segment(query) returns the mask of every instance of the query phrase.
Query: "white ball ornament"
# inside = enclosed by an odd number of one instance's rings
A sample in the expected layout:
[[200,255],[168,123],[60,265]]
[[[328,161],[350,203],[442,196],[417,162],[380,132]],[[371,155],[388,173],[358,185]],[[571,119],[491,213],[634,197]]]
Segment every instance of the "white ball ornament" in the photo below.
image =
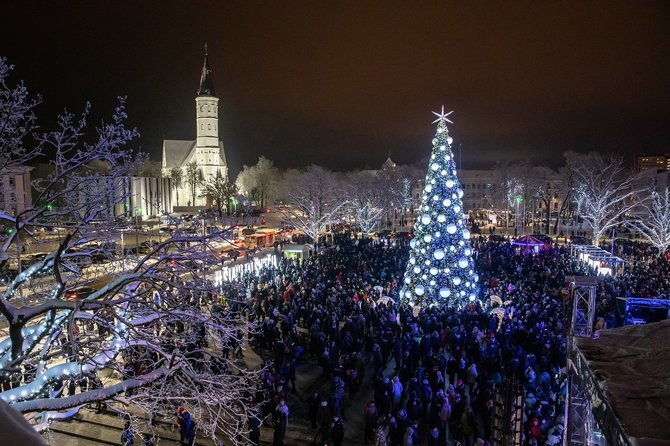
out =
[[424,289],[423,285],[417,285],[415,288],[415,292],[418,296],[422,296],[424,293]]
[[451,291],[447,288],[444,287],[440,289],[439,292],[440,297],[445,298],[449,297],[451,293]]
[[415,266],[413,269],[413,271],[415,274],[419,274],[421,272],[421,268],[419,266]]
[[[412,239],[410,242],[410,247],[413,249],[416,245],[416,239]],[[411,259],[410,260],[411,262]]]
[[431,267],[429,272],[430,272],[431,275],[437,275],[438,271],[439,270],[435,267]]
[[426,225],[427,225],[430,223],[431,219],[430,215],[426,214],[423,214],[421,218],[421,222]]
[[414,265],[416,263],[416,259],[414,257],[410,257],[411,258],[409,260],[410,264]]
[[469,297],[470,302],[474,302],[476,300],[476,296],[474,294],[470,294]]
[[451,204],[451,200],[447,199],[445,199],[444,201],[443,199],[443,204],[445,207],[449,207]]
[[461,207],[459,205],[455,205],[453,208],[454,212],[459,213],[461,211]]
[[445,184],[446,184],[447,187],[452,188],[455,184],[453,180],[449,179],[450,180],[447,180]]
[[454,199],[454,201],[457,197],[457,196],[454,192],[452,195],[452,199]]
[[435,171],[439,170],[439,164],[435,163],[434,162],[431,166],[431,168],[434,172]]
[[455,251],[455,247],[453,245],[449,247],[450,251],[453,252]]
[[429,184],[425,186],[425,191],[427,192],[431,192],[432,190],[432,186]]
[[460,291],[459,293],[461,296],[465,296],[466,292],[465,294],[465,291]]
[[457,276],[453,278],[452,281],[454,285],[460,285],[461,281],[461,278]]
[[440,197],[437,195],[435,195],[432,197],[433,201],[438,201]]
[[452,158],[448,155],[445,155],[445,159],[448,161]]
[[435,145],[436,145],[438,141],[435,137],[432,141],[432,144]]
[[469,256],[472,254],[472,250],[470,248],[466,248],[464,251],[464,255]]
[[460,199],[461,197],[462,199],[464,192],[463,194],[463,190],[459,188],[457,191],[457,193]]
[[447,226],[447,232],[452,235],[456,233],[457,229],[456,225],[455,225],[452,223]]
[[436,260],[440,260],[444,258],[445,254],[445,253],[442,249],[438,249],[434,251],[433,256]]
[[458,243],[459,246],[463,247],[464,245],[465,244],[463,240],[460,240]]
[[411,298],[412,294],[412,292],[408,290],[409,291],[406,291],[405,295],[407,298]]
[[428,234],[426,234],[423,238],[426,243],[428,243],[432,240],[432,236]]
[[429,183],[434,185],[435,183],[435,179],[431,179],[430,181],[431,182]]
[[447,138],[448,145],[449,144],[451,145],[453,141],[453,138],[449,136]]
[[477,276],[475,273],[474,278],[474,282],[478,282],[479,280],[478,274]]
[[470,231],[467,229],[463,229],[463,238],[467,240],[468,239],[470,239],[471,235]]
[[425,274],[424,274],[421,276],[423,280],[426,280],[427,279],[427,275]]
[[445,170],[443,170],[439,173],[444,176],[445,175],[447,174],[447,171]]
[[446,151],[446,147],[445,145],[441,145],[440,148],[440,150],[444,151],[445,149]]
[[406,279],[404,280],[406,284],[410,284],[411,282],[411,281],[410,277],[406,277],[408,278],[404,278]]
[[444,132],[444,129],[440,127],[437,129],[437,133],[441,134],[442,133]]
[[427,251],[423,248],[421,248],[420,252],[423,254],[427,253],[425,252]]
[[439,214],[437,218],[437,221],[440,223],[444,223],[446,220],[446,216],[442,214]]
[[465,258],[461,258],[460,260],[459,258],[458,264],[460,268],[466,268],[468,265],[468,260]]
[[430,260],[426,259],[428,260],[424,260],[426,261],[424,262],[426,266],[429,266],[431,264]]

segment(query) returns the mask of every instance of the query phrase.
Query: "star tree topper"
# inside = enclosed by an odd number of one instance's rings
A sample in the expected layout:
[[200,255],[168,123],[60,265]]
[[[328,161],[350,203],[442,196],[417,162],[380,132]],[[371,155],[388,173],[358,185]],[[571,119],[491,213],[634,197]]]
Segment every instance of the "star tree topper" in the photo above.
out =
[[447,122],[453,124],[453,122],[447,118],[447,117],[453,113],[453,111],[451,111],[447,113],[444,112],[444,106],[442,106],[441,109],[441,113],[436,112],[432,112],[437,118],[433,123],[443,122]]

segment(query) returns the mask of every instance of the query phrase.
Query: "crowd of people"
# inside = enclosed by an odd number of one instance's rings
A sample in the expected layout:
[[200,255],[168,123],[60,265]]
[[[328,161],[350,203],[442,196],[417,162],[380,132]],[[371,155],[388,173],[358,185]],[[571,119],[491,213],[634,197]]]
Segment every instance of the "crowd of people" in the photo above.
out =
[[[282,446],[289,422],[288,393],[296,391],[296,364],[306,358],[319,364],[329,392],[312,391],[306,403],[316,444],[342,445],[349,416],[365,418],[365,444],[399,446],[438,445],[487,445],[492,439],[493,398],[497,387],[506,382],[519,383],[524,393],[524,445],[552,445],[561,443],[566,400],[566,346],[563,289],[566,275],[594,274],[570,255],[567,247],[552,246],[531,255],[519,251],[506,241],[474,240],[475,263],[480,277],[482,301],[460,309],[439,306],[424,308],[419,312],[381,296],[396,296],[407,258],[409,238],[390,241],[336,237],[331,245],[322,246],[316,256],[302,260],[282,260],[276,268],[264,268],[259,275],[246,277],[225,293],[236,293],[242,286],[249,300],[249,314],[262,328],[250,341],[254,349],[270,361],[257,392],[258,416],[252,423],[252,443],[257,445],[261,421],[274,427],[273,444]],[[620,278],[601,280],[597,307],[600,329],[613,322],[614,298],[618,295],[668,295],[668,261],[664,258],[636,260]],[[348,409],[358,398],[366,398],[363,413],[349,414]],[[487,299],[492,295],[499,296],[504,308],[493,313]]]

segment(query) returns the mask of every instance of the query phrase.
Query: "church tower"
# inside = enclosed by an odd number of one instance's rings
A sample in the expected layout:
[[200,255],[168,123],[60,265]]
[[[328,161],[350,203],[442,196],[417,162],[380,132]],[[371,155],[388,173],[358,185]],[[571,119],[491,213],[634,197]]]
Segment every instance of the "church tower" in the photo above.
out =
[[208,182],[217,175],[217,170],[225,178],[227,175],[227,169],[221,171],[219,138],[218,127],[218,99],[215,94],[214,85],[211,75],[211,70],[207,58],[207,46],[205,46],[205,55],[201,74],[200,83],[196,99],[196,112],[197,134],[195,159],[202,172],[204,182]]
[[[202,185],[208,183],[219,174],[226,180],[228,171],[223,142],[219,140],[218,123],[218,99],[215,94],[211,70],[207,57],[207,48],[205,45],[205,55],[200,78],[200,83],[195,100],[196,104],[196,140],[163,140],[162,176],[177,178],[175,172],[181,171],[182,179],[181,184],[172,186],[171,201],[178,207],[200,207],[209,205],[201,195],[203,189]],[[200,171],[202,182],[194,191],[189,185],[185,177],[188,165],[192,162],[196,163]]]

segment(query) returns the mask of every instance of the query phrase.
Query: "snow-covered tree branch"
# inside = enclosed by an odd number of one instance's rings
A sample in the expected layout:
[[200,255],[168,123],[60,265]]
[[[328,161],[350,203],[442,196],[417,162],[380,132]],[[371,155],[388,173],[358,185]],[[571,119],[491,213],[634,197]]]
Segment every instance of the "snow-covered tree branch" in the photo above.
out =
[[[47,428],[49,420],[72,416],[80,406],[98,401],[118,401],[117,409],[139,424],[138,411],[149,419],[157,415],[174,416],[174,403],[187,404],[202,433],[230,444],[246,444],[245,431],[258,372],[248,370],[221,354],[223,345],[241,344],[256,328],[241,315],[242,304],[229,295],[225,307],[213,298],[217,291],[209,278],[218,264],[216,246],[225,239],[227,228],[212,234],[200,234],[188,223],[165,215],[172,223],[172,236],[152,242],[149,249],[140,254],[140,228],[135,226],[133,251],[122,247],[129,228],[116,223],[114,209],[124,209],[128,200],[125,184],[138,157],[129,147],[138,132],[125,127],[126,116],[123,98],[109,120],[92,129],[89,124],[90,104],[79,114],[65,112],[58,117],[55,130],[35,134],[38,125],[32,111],[39,101],[30,99],[24,86],[9,87],[10,68],[0,57],[0,171],[48,156],[51,168],[47,176],[34,182],[34,204],[17,213],[0,210],[0,270],[8,275],[7,285],[0,288],[0,312],[7,328],[0,328],[0,398],[24,413],[33,425]],[[21,249],[29,243],[39,255],[25,255]]]
[[626,219],[626,223],[639,232],[642,237],[653,246],[658,249],[660,254],[663,255],[670,245],[670,189],[666,188],[660,192],[656,191],[654,187],[650,187],[642,194],[638,195],[637,202],[631,217]]
[[571,154],[569,163],[574,171],[576,184],[575,199],[578,209],[578,213],[591,228],[595,245],[604,237],[608,230],[623,222],[624,216],[630,212],[636,204],[635,197],[640,193],[640,189],[635,185],[635,179],[631,172],[627,171],[623,159],[612,155],[606,156],[595,153],[585,155]]
[[318,245],[318,238],[328,225],[334,224],[339,220],[341,212],[347,203],[345,196],[338,186],[337,180],[332,173],[327,171],[320,166],[312,165],[304,171],[286,178],[288,194],[287,198],[288,206],[284,211],[285,217],[297,228],[301,230]]

